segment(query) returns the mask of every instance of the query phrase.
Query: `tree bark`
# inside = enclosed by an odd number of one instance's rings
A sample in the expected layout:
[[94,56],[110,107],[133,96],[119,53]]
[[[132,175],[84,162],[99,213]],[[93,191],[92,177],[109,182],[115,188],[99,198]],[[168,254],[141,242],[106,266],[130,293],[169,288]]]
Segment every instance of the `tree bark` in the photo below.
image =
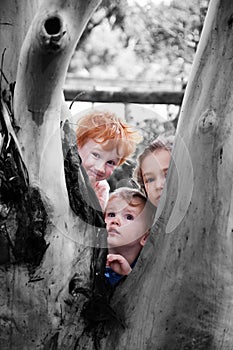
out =
[[[7,82],[10,83],[15,81],[16,77],[16,73],[18,61],[19,56],[22,44],[36,10],[38,9],[39,0],[29,1],[31,0],[24,0],[20,1],[14,0],[2,0],[0,4],[1,21],[0,24],[1,28],[0,32],[1,56],[3,59],[2,69],[7,81],[2,77],[1,80],[1,89],[6,88],[8,86]],[[27,12],[27,16],[25,16],[25,11]]]
[[[9,126],[13,116],[9,114],[9,107],[3,99],[1,106],[1,125],[5,132],[1,150],[3,179],[1,183],[1,241],[5,242],[1,247],[1,254],[4,258],[0,267],[1,290],[0,339],[1,349],[71,349],[82,345],[86,324],[80,315],[84,308],[89,312],[95,307],[95,300],[97,293],[102,298],[100,271],[105,262],[106,244],[106,234],[102,217],[97,220],[86,213],[85,207],[95,204],[95,209],[100,209],[99,204],[85,174],[82,169],[77,152],[76,142],[70,139],[63,156],[59,122],[70,115],[60,115],[65,111],[62,90],[66,73],[71,56],[84,27],[91,14],[100,2],[99,0],[85,1],[70,1],[68,5],[61,1],[46,1],[42,2],[33,20],[21,50],[14,94],[14,117],[19,126],[17,140],[13,129]],[[70,206],[64,170],[64,157],[75,165],[79,200],[83,205],[75,215]],[[14,69],[12,69],[10,79],[14,77]],[[8,63],[15,64],[16,59]]]
[[[8,115],[9,107],[3,97],[1,101],[1,130],[5,132],[1,140],[0,173],[1,177],[0,216],[0,272],[1,286],[0,341],[1,349],[44,349],[169,349],[231,349],[233,344],[232,317],[233,270],[232,261],[232,175],[233,163],[230,151],[233,143],[231,124],[233,86],[230,78],[232,74],[232,19],[233,5],[230,0],[216,0],[211,3],[192,73],[185,95],[173,155],[173,160],[168,176],[167,197],[165,191],[157,212],[159,219],[132,273],[115,289],[110,306],[109,301],[112,291],[107,289],[103,280],[103,271],[106,255],[106,234],[99,205],[82,167],[68,123],[63,121],[69,117],[65,108],[62,88],[68,64],[74,48],[89,17],[99,1],[76,1],[49,0],[43,2],[32,23],[21,51],[18,68],[14,98],[14,115]],[[17,137],[9,122],[14,117],[20,127]],[[61,120],[63,124],[63,145],[61,141],[60,124]]]
[[109,327],[108,335],[102,344],[102,349],[165,349],[169,350],[192,349],[225,349],[232,349],[233,339],[233,308],[232,300],[233,290],[232,231],[233,227],[232,192],[233,161],[231,153],[233,142],[232,121],[233,97],[232,74],[232,23],[233,3],[229,0],[218,0],[211,2],[192,72],[185,95],[178,127],[172,162],[168,177],[167,192],[163,194],[158,210],[161,214],[158,223],[158,230],[154,228],[136,266],[125,282],[117,288],[112,301],[113,308],[125,317],[126,327]]

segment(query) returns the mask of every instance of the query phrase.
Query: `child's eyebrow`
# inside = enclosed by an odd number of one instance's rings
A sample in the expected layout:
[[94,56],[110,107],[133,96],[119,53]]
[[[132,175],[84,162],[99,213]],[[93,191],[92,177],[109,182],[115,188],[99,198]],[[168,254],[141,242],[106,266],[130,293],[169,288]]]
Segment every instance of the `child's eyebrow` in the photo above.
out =
[[110,206],[106,208],[105,212],[116,212],[116,209],[114,207],[110,207]]
[[133,207],[132,206],[128,207],[128,208],[123,210],[124,213],[134,214],[134,215],[138,216],[139,214],[137,210],[135,209],[138,207]]
[[121,212],[134,213],[135,211],[135,207],[131,206],[129,207],[120,209],[120,210],[113,207],[107,207],[105,211],[106,212],[114,212],[116,213]]
[[147,172],[142,174],[144,175],[142,176],[154,175],[154,173],[152,172]]

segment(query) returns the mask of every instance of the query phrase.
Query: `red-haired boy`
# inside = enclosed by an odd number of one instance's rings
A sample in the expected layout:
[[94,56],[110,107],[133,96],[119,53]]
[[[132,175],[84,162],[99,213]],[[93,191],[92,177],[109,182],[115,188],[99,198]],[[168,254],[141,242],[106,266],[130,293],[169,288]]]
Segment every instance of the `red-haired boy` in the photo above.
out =
[[76,132],[79,154],[82,160],[82,164],[88,175],[92,186],[94,189],[100,202],[102,208],[104,211],[109,195],[109,186],[106,179],[110,177],[116,167],[122,164],[129,156],[135,152],[136,146],[141,140],[141,136],[130,126],[126,124],[114,114],[106,111],[95,111],[86,115],[79,120]]

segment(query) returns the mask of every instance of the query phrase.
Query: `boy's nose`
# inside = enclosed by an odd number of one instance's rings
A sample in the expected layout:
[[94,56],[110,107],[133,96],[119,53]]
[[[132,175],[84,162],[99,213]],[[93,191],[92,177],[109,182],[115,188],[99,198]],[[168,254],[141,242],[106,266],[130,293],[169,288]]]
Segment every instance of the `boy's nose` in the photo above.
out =
[[100,163],[96,164],[96,168],[97,172],[101,173],[105,173],[105,163],[103,162],[98,162]]
[[116,217],[112,217],[110,221],[111,226],[112,225],[115,225],[120,226],[120,221],[119,216],[114,216]]

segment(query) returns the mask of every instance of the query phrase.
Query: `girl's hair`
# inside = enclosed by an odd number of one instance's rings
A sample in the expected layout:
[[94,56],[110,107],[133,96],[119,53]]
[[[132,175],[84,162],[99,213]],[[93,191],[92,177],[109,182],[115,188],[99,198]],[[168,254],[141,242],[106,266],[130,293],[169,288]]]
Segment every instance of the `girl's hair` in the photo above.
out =
[[130,126],[126,124],[119,118],[113,113],[106,111],[94,111],[79,119],[77,126],[76,132],[77,142],[78,147],[82,147],[88,140],[88,139],[92,139],[96,142],[101,144],[105,150],[116,148],[120,158],[119,165],[123,163],[129,156],[135,152],[136,146],[142,139],[141,135],[135,130]]
[[140,190],[126,187],[122,187],[117,189],[113,192],[110,195],[108,202],[110,202],[113,200],[122,199],[130,206],[134,207],[141,206],[142,210],[146,210],[146,215],[148,227],[149,228],[152,226],[154,217],[155,215],[156,209],[150,202],[147,198]]
[[172,151],[174,140],[174,136],[168,136],[166,137],[162,135],[160,135],[150,144],[146,147],[145,148],[142,153],[138,155],[137,161],[137,165],[134,171],[134,177],[143,192],[146,193],[144,184],[143,179],[141,166],[143,161],[149,154],[154,152],[158,150],[164,149],[170,152]]

